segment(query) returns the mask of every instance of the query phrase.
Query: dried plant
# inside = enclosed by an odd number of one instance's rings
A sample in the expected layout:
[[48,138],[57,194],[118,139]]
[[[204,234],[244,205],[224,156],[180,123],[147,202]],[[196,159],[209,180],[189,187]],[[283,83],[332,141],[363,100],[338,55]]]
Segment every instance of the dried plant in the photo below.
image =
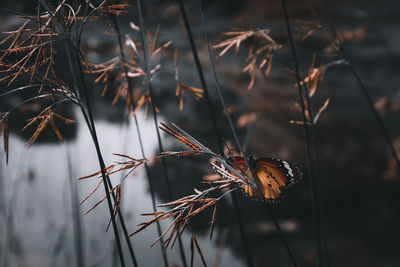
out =
[[32,136],[28,141],[26,145],[29,147],[30,146],[35,142],[41,133],[46,127],[46,126],[50,124],[54,132],[61,143],[63,143],[63,138],[54,121],[55,118],[59,119],[63,121],[67,124],[73,123],[74,121],[54,112],[53,111],[49,106],[48,108],[44,109],[40,114],[35,117],[28,120],[27,122],[28,122],[22,130],[23,131],[34,124],[34,123],[39,122],[37,128]]
[[[6,32],[7,36],[0,42],[0,44],[8,44],[7,48],[1,50],[2,54],[0,58],[0,72],[2,75],[0,82],[7,82],[8,87],[17,79],[25,75],[30,76],[29,84],[33,84],[34,80],[38,80],[61,87],[63,83],[57,76],[54,69],[55,59],[54,38],[60,35],[54,29],[54,23],[49,15],[39,15],[30,17],[22,17],[26,20],[17,30]],[[55,14],[60,11],[61,7],[56,8]],[[44,87],[43,84],[38,91],[40,93]],[[16,63],[8,63],[12,61]]]
[[360,25],[359,27],[351,29],[347,28],[342,29],[336,32],[337,38],[332,38],[331,34],[326,26],[322,23],[317,15],[314,10],[310,10],[314,18],[313,20],[304,20],[296,19],[295,23],[300,25],[295,28],[302,36],[301,40],[304,41],[313,36],[324,40],[328,40],[328,45],[324,49],[326,55],[331,56],[337,56],[340,48],[340,43],[347,42],[347,41],[354,42],[359,42],[365,39],[367,31],[366,25]]
[[120,15],[125,14],[129,11],[127,9],[131,6],[127,4],[111,4],[109,3],[110,1],[103,0],[97,7],[92,4],[90,0],[85,0],[88,6],[92,8],[92,13],[96,13],[101,17],[103,18],[106,23],[110,26],[114,26],[111,17],[110,19],[110,15]]
[[256,122],[255,121],[257,120],[257,115],[254,113],[247,113],[242,115],[238,118],[237,123],[238,127],[243,128],[247,127],[251,124]]
[[58,139],[62,142],[63,138],[53,119],[59,119],[70,125],[72,121],[54,112],[58,104],[69,102],[79,105],[79,100],[73,91],[68,88],[68,87],[57,74],[55,69],[56,61],[56,56],[55,41],[64,40],[63,32],[59,29],[70,29],[76,20],[80,9],[73,12],[71,8],[62,1],[58,6],[52,8],[53,13],[43,12],[38,6],[38,12],[36,16],[20,16],[24,21],[20,27],[13,31],[5,32],[6,36],[0,43],[0,44],[6,47],[1,50],[0,63],[0,82],[6,83],[7,88],[19,81],[23,81],[25,85],[14,89],[10,89],[0,95],[0,97],[5,97],[22,91],[26,92],[30,90],[34,89],[31,95],[36,95],[33,97],[29,97],[23,100],[4,113],[0,114],[6,157],[6,162],[8,159],[8,135],[7,118],[9,118],[11,113],[29,102],[42,100],[44,104],[43,109],[37,116],[29,120],[23,130],[37,122],[39,122],[38,126],[34,133],[27,143],[28,148],[34,143],[45,128],[50,124]]
[[[136,159],[126,155],[116,154],[118,156],[123,157],[128,159],[128,161],[115,163],[105,168],[105,172],[109,175],[124,170],[131,172],[146,162],[156,160],[165,157],[176,156],[180,157],[189,156],[207,156],[212,159],[210,163],[215,171],[220,175],[220,179],[207,180],[203,182],[212,186],[202,191],[194,189],[194,194],[180,198],[180,199],[159,205],[159,207],[170,207],[167,210],[143,214],[145,216],[153,216],[154,218],[140,224],[140,228],[131,234],[131,236],[145,229],[154,223],[173,218],[171,223],[160,237],[154,241],[152,245],[156,244],[159,240],[168,234],[163,244],[164,249],[175,244],[176,239],[180,236],[192,217],[196,215],[209,207],[213,207],[213,214],[211,219],[210,238],[211,240],[218,209],[218,202],[226,195],[240,187],[240,185],[245,184],[254,188],[258,188],[255,183],[251,183],[247,173],[240,173],[222,156],[216,154],[187,133],[174,124],[171,126],[161,123],[160,129],[171,135],[183,144],[191,148],[191,150],[163,152],[161,155],[155,156],[149,159]],[[98,176],[100,172],[97,172],[84,177],[78,178],[80,180]],[[216,193],[221,191],[225,191],[218,197],[208,197],[212,193]],[[93,194],[99,186],[100,181],[95,188],[81,203]],[[103,201],[106,197],[103,197],[90,211]]]
[[149,226],[158,221],[162,221],[169,218],[173,217],[172,221],[162,235],[151,244],[155,244],[169,232],[168,236],[165,240],[163,245],[166,250],[170,244],[173,247],[177,238],[181,235],[188,224],[191,218],[209,207],[214,207],[211,221],[210,238],[211,240],[212,236],[218,207],[217,204],[224,195],[218,198],[211,198],[206,196],[212,192],[213,192],[228,188],[232,185],[236,183],[236,181],[230,180],[221,182],[221,185],[210,187],[209,189],[202,191],[195,189],[195,193],[193,194],[165,204],[157,205],[160,207],[171,207],[168,210],[142,214],[144,216],[153,216],[155,217],[146,222],[140,224],[140,228],[131,234],[131,236],[145,229]]
[[[68,102],[78,105],[84,117],[96,149],[98,160],[102,174],[102,182],[105,188],[106,196],[121,265],[124,266],[124,259],[116,222],[114,217],[118,214],[120,223],[125,236],[133,263],[137,266],[123,219],[123,217],[119,211],[119,205],[121,198],[121,185],[113,187],[110,181],[103,171],[104,167],[104,161],[100,152],[98,138],[96,133],[91,105],[82,67],[83,63],[90,70],[90,66],[80,48],[82,30],[88,20],[96,17],[93,15],[96,11],[103,19],[107,21],[105,14],[118,15],[124,13],[127,5],[110,5],[110,1],[102,1],[99,7],[94,7],[89,1],[85,1],[93,10],[88,14],[81,12],[81,5],[74,7],[65,0],[60,1],[56,7],[50,1],[40,0],[37,16],[21,16],[25,21],[17,30],[5,33],[8,35],[0,43],[0,45],[6,46],[0,57],[0,82],[6,82],[8,87],[14,84],[18,81],[26,83],[28,77],[28,85],[22,86],[15,89],[11,89],[0,95],[0,97],[29,89],[39,88],[32,93],[36,96],[25,99],[4,113],[0,114],[1,130],[4,140],[6,154],[8,154],[8,133],[7,120],[12,112],[21,106],[31,101],[37,101],[42,108],[38,115],[28,120],[24,130],[37,123],[37,127],[32,136],[27,142],[27,146],[31,146],[35,142],[46,127],[50,125],[60,141],[63,142],[63,138],[54,120],[60,120],[67,124],[74,122],[56,113],[56,105]],[[56,68],[57,59],[61,57],[59,51],[65,52],[71,77],[71,84],[66,83],[58,76]],[[65,51],[56,47],[56,41],[65,45]],[[114,206],[110,194],[114,199]]]
[[8,146],[9,148],[9,132],[7,122],[7,117],[6,115],[2,115],[1,117],[0,115],[0,122],[1,126],[0,131],[1,129],[1,133],[3,136],[3,140],[4,152],[6,156],[6,163],[8,163],[8,159],[9,151]]
[[[307,76],[302,80],[301,79],[300,84],[308,89],[308,98],[303,95],[303,101],[305,109],[304,113],[307,125],[312,125],[316,124],[322,112],[328,107],[330,100],[328,97],[315,115],[312,121],[309,110],[309,104],[307,100],[310,100],[314,95],[317,89],[320,82],[323,81],[324,77],[327,67],[333,66],[331,64],[327,65],[321,65],[317,68],[315,67],[316,55],[314,54],[312,63]],[[290,123],[293,124],[303,125],[304,123],[303,121],[299,121],[291,120]],[[295,103],[296,108],[301,112],[301,107],[299,103]],[[292,75],[296,76],[295,72],[288,70]],[[333,63],[336,64],[336,62]]]
[[313,21],[309,21],[301,20],[297,19],[299,20],[295,20],[295,23],[302,25],[297,27],[296,26],[296,30],[300,32],[304,32],[304,34],[301,40],[304,41],[319,31],[324,29],[323,25],[318,22]]
[[[104,83],[102,95],[105,95],[109,88],[116,88],[115,96],[111,104],[115,104],[121,98],[125,99],[127,110],[132,112],[134,116],[141,107],[145,106],[145,115],[147,119],[150,103],[152,102],[150,94],[146,88],[146,75],[151,75],[150,79],[158,74],[162,68],[162,52],[172,44],[171,40],[159,46],[160,27],[158,27],[155,33],[147,32],[148,41],[147,46],[147,50],[149,54],[151,68],[147,74],[142,66],[143,54],[142,44],[130,36],[126,36],[124,44],[125,55],[124,60],[117,56],[103,63],[97,64],[88,64],[88,72],[95,74],[99,74],[95,81]],[[174,56],[175,78],[177,82],[176,94],[179,98],[179,109],[183,110],[183,96],[186,91],[196,100],[200,100],[202,97],[203,90],[195,87],[189,86],[179,81],[179,77],[177,63],[177,49]],[[127,77],[129,78],[138,79],[137,84],[143,85],[134,88],[132,93],[129,89]],[[132,21],[129,26],[135,31],[141,30]],[[159,112],[158,107],[155,107],[156,112]]]
[[193,266],[194,258],[194,248],[195,246],[199,254],[201,260],[204,267],[207,267],[204,256],[201,250],[197,240],[195,236],[195,235],[192,234],[190,248],[191,252],[190,259],[190,265],[191,267]]
[[[145,85],[146,81],[145,76],[147,75],[142,66],[141,60],[143,52],[141,48],[143,44],[139,43],[129,36],[126,36],[126,39],[124,43],[125,54],[130,55],[123,58],[117,56],[103,63],[97,64],[89,64],[88,68],[88,72],[100,75],[95,80],[95,82],[102,82],[104,85],[102,95],[105,95],[109,88],[115,88],[116,92],[112,104],[115,104],[120,98],[124,98],[126,102],[127,111],[133,111],[133,115],[146,103],[146,116],[147,118],[148,104],[152,101],[148,92],[141,93],[141,88],[137,87],[131,92],[129,89],[128,83],[126,75],[130,78],[140,79],[139,84]],[[148,75],[155,76],[161,67],[161,55],[163,50],[171,45],[172,41],[167,42],[160,46],[158,46],[158,42],[160,31],[159,26],[155,34],[148,32],[148,41],[149,51],[153,66]],[[130,23],[131,28],[136,31],[140,29],[136,25]]]
[[396,112],[400,110],[400,93],[399,93],[394,97],[389,98],[387,97],[381,97],[375,101],[374,106],[381,116],[385,116],[392,113]]
[[182,110],[183,108],[183,97],[185,92],[188,92],[195,100],[199,101],[203,96],[203,94],[204,90],[202,89],[189,86],[180,81],[179,76],[179,72],[177,63],[178,59],[178,51],[176,48],[174,55],[174,59],[175,79],[177,83],[176,94],[176,95],[179,99],[179,109]]
[[[106,167],[104,170],[106,175],[108,176],[121,171],[130,170],[121,181],[121,182],[110,190],[109,195],[116,189],[121,186],[121,184],[128,175],[138,167],[145,163],[147,160],[140,159],[136,159],[127,155],[119,154],[114,153],[114,155],[127,159],[127,161],[119,161]],[[89,178],[98,177],[99,181],[91,192],[84,197],[84,199],[80,201],[80,205],[82,204],[90,197],[94,194],[102,183],[103,182],[101,172],[103,171],[99,171],[83,177],[81,177],[76,180],[84,180]],[[95,204],[92,208],[88,210],[85,214],[89,213],[91,211],[107,198],[103,197],[102,199]],[[119,200],[118,203],[119,205]]]
[[247,89],[251,89],[254,85],[255,81],[255,76],[258,69],[266,80],[270,73],[272,66],[273,52],[282,48],[282,46],[276,43],[269,35],[269,29],[253,29],[249,30],[243,29],[233,29],[232,31],[223,33],[223,35],[231,37],[212,47],[215,49],[223,49],[218,55],[220,57],[232,48],[235,47],[235,52],[238,53],[241,44],[246,41],[250,42],[247,59],[248,65],[243,68],[243,72],[247,72],[250,77],[250,82]]

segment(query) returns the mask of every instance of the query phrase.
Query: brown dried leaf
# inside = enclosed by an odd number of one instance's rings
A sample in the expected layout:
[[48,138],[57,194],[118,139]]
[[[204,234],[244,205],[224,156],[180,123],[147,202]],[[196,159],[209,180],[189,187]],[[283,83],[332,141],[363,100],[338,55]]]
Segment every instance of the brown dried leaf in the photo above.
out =
[[127,9],[131,6],[128,4],[114,4],[116,5],[112,5],[104,6],[100,7],[101,11],[104,12],[109,13],[115,15],[120,15],[126,13],[128,13],[128,11]]
[[[119,211],[119,206],[121,199],[122,190],[121,189],[121,184],[119,184],[118,186],[117,184],[116,196],[116,200],[114,197],[115,202],[114,209],[113,217],[115,217]],[[112,221],[112,218],[110,218],[107,226],[106,230],[107,232]]]
[[101,178],[100,180],[95,187],[83,200],[79,202],[79,206],[80,205],[83,203],[91,196],[95,193],[103,181]]
[[18,42],[24,31],[29,22],[28,19],[17,31],[13,32],[8,36],[0,42],[0,45],[4,43],[14,36],[15,36],[14,40],[13,41],[10,45],[9,48],[10,48],[14,47],[17,42]]
[[375,109],[383,116],[387,115],[392,108],[392,104],[393,104],[391,100],[390,100],[386,97],[382,97],[378,99],[374,104]]
[[213,211],[211,224],[210,231],[210,240],[212,240],[212,237],[215,223],[216,219],[217,212],[218,208],[218,204],[217,202],[214,206],[214,210]]
[[330,101],[329,97],[328,100],[327,98],[323,105],[319,110],[315,116],[314,119],[314,124],[316,124],[322,112],[326,109],[330,102]]
[[[293,120],[289,121],[291,124],[302,125],[304,125],[304,122],[302,121],[296,121]],[[307,122],[305,123],[309,126],[311,126],[311,122]]]
[[[94,209],[100,204],[107,198],[107,195],[106,195],[101,199],[91,208],[86,212],[83,214],[85,215],[92,211]],[[117,186],[113,188],[109,191],[108,195],[109,194],[111,195],[118,186]]]
[[207,265],[205,261],[204,257],[199,245],[197,240],[195,236],[193,234],[192,236],[192,240],[193,240],[199,254],[204,267],[207,267]]
[[179,110],[182,110],[183,108],[183,97],[185,92],[188,92],[195,100],[199,101],[203,96],[203,89],[197,88],[190,86],[187,85],[181,82],[178,82],[176,90],[176,95],[179,99]]
[[[154,51],[154,49],[157,45],[159,37],[160,31],[160,24],[158,24],[156,32],[154,35],[154,39],[152,45],[153,49]],[[170,41],[171,43],[173,42],[171,41]]]
[[136,115],[136,112],[144,105],[147,100],[147,99],[148,96],[146,96],[150,94],[148,92],[144,94],[139,98],[139,99],[136,104],[136,106],[132,113],[132,116]]
[[256,114],[254,113],[247,113],[249,114],[245,114],[239,117],[237,123],[238,127],[243,128],[248,126],[249,124],[254,122],[257,118]]
[[54,132],[56,133],[57,137],[61,143],[64,143],[62,136],[60,132],[56,126],[53,120],[50,120],[51,125]]
[[[194,211],[188,214],[184,219],[185,220],[189,218],[189,217],[193,217],[194,216],[205,209],[215,204],[215,199],[211,199],[213,200],[208,200],[209,202],[202,206],[198,208]],[[208,202],[206,201],[201,201],[204,202]]]
[[192,234],[190,245],[190,267],[193,267],[194,259],[194,243],[193,236]]
[[4,115],[1,119],[0,121],[1,125],[1,132],[3,136],[3,140],[4,150],[6,157],[6,164],[8,164],[9,148],[9,133],[7,121],[7,115]]
[[268,78],[272,68],[273,56],[272,54],[269,58],[267,68],[265,72],[265,78]]
[[200,147],[196,144],[188,139],[178,132],[167,125],[161,122],[161,126],[159,126],[160,129],[176,138],[177,140],[193,149],[193,150],[198,151],[202,151]]
[[27,120],[29,122],[23,127],[22,131],[23,131],[34,123],[38,121],[40,121],[38,126],[31,138],[28,141],[26,145],[29,147],[36,141],[42,132],[46,127],[49,123],[60,141],[63,142],[63,140],[61,134],[56,126],[54,122],[54,118],[57,118],[62,120],[66,123],[68,124],[74,122],[74,121],[66,118],[60,115],[53,112],[51,108],[46,108],[35,117]]
[[[98,171],[89,175],[77,178],[77,180],[81,180],[89,178],[94,177],[102,173],[101,169],[100,171]],[[109,166],[108,166],[103,170],[107,173],[115,167],[115,165],[111,165]]]
[[157,55],[163,50],[168,47],[172,44],[172,41],[170,41],[166,43],[165,44],[158,48],[152,53],[152,57],[155,57]]
[[174,64],[175,76],[175,80],[178,80],[179,78],[179,74],[177,62],[178,60],[178,49],[175,49],[174,54]]

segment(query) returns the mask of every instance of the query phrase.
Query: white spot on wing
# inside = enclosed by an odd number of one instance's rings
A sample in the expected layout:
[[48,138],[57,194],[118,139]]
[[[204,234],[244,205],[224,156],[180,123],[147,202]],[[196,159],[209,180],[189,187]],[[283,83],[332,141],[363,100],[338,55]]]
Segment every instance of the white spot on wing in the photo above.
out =
[[282,161],[284,166],[287,170],[289,175],[291,176],[289,177],[294,177],[293,171],[292,170],[290,166],[286,161]]

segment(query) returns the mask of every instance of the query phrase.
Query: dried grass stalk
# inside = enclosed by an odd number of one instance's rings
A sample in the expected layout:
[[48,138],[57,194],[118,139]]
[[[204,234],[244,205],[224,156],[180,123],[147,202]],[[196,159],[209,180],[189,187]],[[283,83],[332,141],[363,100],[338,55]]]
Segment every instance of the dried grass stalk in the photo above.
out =
[[248,87],[249,90],[253,88],[255,82],[256,72],[260,71],[263,77],[267,79],[271,71],[272,67],[273,52],[282,48],[282,46],[276,43],[269,35],[270,30],[264,29],[233,29],[232,31],[223,33],[223,35],[231,37],[212,47],[215,49],[223,49],[218,55],[218,58],[226,54],[230,49],[235,48],[236,55],[239,51],[241,44],[247,41],[249,44],[248,55],[246,60],[249,63],[243,68],[243,72],[247,72],[250,77],[250,81]]

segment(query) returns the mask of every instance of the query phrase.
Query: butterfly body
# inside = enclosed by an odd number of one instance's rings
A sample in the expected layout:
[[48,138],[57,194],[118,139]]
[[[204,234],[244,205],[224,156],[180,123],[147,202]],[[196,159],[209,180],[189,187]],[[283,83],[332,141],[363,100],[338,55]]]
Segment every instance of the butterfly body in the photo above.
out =
[[255,159],[251,156],[247,157],[248,166],[244,157],[234,156],[236,157],[227,157],[226,162],[239,173],[246,177],[248,181],[242,180],[240,186],[245,194],[252,198],[269,201],[270,202],[277,202],[282,195],[283,191],[292,185],[297,183],[302,177],[302,174],[298,167],[294,166],[283,160],[272,158],[265,158]]

